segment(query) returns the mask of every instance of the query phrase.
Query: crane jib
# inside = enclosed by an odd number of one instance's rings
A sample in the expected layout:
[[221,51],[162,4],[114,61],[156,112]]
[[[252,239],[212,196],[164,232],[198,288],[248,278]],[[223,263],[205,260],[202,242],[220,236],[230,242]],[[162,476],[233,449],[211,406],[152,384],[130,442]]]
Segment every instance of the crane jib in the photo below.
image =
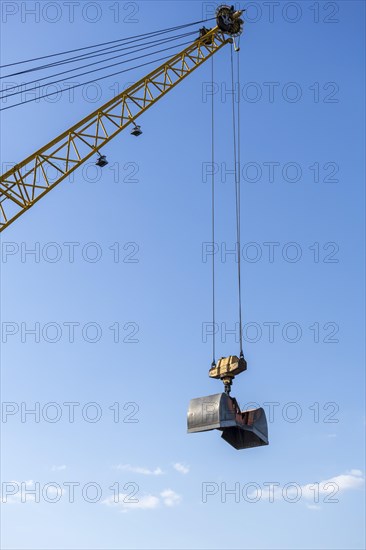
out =
[[[225,45],[233,40],[216,27],[204,33],[190,45],[108,102],[15,166],[0,177],[0,231],[2,231],[75,170],[86,161],[154,104],[163,96]],[[50,178],[47,171],[51,165],[58,176]]]

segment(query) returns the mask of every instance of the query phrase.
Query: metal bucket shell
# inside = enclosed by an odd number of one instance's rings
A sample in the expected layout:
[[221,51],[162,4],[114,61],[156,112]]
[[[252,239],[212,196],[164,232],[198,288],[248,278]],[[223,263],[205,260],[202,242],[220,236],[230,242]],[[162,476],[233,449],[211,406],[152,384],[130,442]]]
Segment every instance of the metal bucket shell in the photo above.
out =
[[222,438],[237,449],[242,449],[265,445],[268,445],[268,430],[265,411],[261,408],[245,411],[240,411],[237,401],[225,393],[220,393],[212,395],[193,399],[190,402],[187,417],[187,425],[188,433],[193,433],[217,429],[222,431]]
[[187,423],[188,433],[191,433],[236,426],[236,421],[237,411],[235,405],[236,402],[224,393],[220,393],[212,395],[193,399],[190,401],[187,418]]

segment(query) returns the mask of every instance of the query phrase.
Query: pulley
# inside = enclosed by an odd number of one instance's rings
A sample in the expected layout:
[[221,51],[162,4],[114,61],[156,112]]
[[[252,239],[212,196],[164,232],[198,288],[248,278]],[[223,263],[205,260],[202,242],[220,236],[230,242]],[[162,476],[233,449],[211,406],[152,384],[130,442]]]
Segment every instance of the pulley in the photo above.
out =
[[[199,38],[204,38],[211,30],[212,29],[207,29],[204,25],[203,27],[199,29]],[[209,45],[213,43],[214,38],[212,35],[207,38],[208,39],[203,40],[203,44]]]
[[222,32],[229,35],[233,37],[239,36],[242,32],[244,23],[240,17],[245,10],[240,10],[236,11],[234,6],[222,5],[217,8],[216,13],[216,19],[217,25]]

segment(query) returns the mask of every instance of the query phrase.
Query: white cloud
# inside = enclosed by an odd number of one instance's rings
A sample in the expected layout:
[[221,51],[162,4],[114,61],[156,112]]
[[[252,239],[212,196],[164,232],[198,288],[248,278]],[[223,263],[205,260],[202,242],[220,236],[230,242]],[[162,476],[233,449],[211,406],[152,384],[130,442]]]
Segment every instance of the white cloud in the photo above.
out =
[[162,506],[169,507],[177,506],[183,498],[174,491],[170,489],[166,489],[157,496],[150,494],[145,495],[131,499],[131,495],[121,493],[117,496],[111,496],[101,502],[103,504],[118,509],[124,513],[135,510],[154,510]]
[[[266,488],[261,490],[261,500],[291,500],[296,501],[296,498],[315,502],[315,498],[320,498],[325,502],[326,496],[331,501],[336,501],[339,493],[343,491],[359,489],[364,485],[365,479],[362,470],[351,469],[349,472],[318,482],[309,483],[302,486],[294,482],[284,490],[284,487],[278,484]],[[255,489],[248,496],[253,499],[259,495]],[[312,509],[320,509],[313,506],[307,506]]]
[[56,466],[58,465],[53,465],[51,469],[53,471],[62,471],[66,469],[66,465],[62,465]]
[[[34,481],[30,480],[23,482],[12,480],[11,481],[2,483],[1,504],[11,504],[20,503],[22,495],[23,493],[23,499],[26,492],[34,487]],[[35,494],[26,494],[26,502],[35,502]]]
[[20,482],[21,481],[10,480],[12,481],[2,483],[1,500],[1,504],[12,504],[21,503],[40,502],[44,501],[49,502],[51,501],[56,502],[61,498],[64,493],[64,491],[59,484],[52,484],[52,482],[45,484],[31,480]]
[[311,510],[319,510],[322,508],[318,505],[312,504],[307,504],[306,507]]
[[120,509],[123,513],[132,510],[150,510],[155,509],[159,506],[160,502],[159,498],[153,495],[146,495],[141,497],[137,499],[131,499],[131,495],[121,493],[117,496],[111,496],[101,502],[109,506],[114,507]]
[[353,469],[348,472],[344,474],[334,477],[321,483],[325,484],[331,482],[337,483],[339,490],[347,490],[356,489],[362,487],[365,481],[362,471],[357,469]]
[[133,466],[129,464],[120,464],[115,467],[116,469],[130,472],[143,475],[155,475],[155,476],[164,474],[160,467],[158,467],[153,470],[148,468],[136,466]]
[[166,489],[159,494],[162,498],[165,505],[165,506],[170,507],[176,506],[181,503],[182,497],[174,491],[170,489]]
[[[319,482],[319,495],[328,496],[333,499],[337,499],[337,493],[342,491],[358,489],[358,488],[362,487],[365,481],[362,471],[358,470],[350,470],[352,471],[328,479],[323,481]],[[307,500],[314,499],[314,484],[307,484],[301,487],[302,494]]]
[[182,474],[187,474],[190,470],[189,466],[187,466],[181,463],[178,462],[173,465],[173,466],[175,470]]

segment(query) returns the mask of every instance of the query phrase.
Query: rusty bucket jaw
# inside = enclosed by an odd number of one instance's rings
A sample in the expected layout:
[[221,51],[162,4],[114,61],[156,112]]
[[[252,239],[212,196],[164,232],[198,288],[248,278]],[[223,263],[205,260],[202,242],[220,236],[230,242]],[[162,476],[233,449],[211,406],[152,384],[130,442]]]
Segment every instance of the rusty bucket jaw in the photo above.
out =
[[187,418],[188,433],[193,433],[217,429],[222,431],[222,438],[236,449],[242,449],[265,445],[268,445],[268,431],[266,418],[264,410],[261,408],[245,411],[241,411],[236,400],[225,393],[220,393],[204,397],[192,399],[189,406]]

